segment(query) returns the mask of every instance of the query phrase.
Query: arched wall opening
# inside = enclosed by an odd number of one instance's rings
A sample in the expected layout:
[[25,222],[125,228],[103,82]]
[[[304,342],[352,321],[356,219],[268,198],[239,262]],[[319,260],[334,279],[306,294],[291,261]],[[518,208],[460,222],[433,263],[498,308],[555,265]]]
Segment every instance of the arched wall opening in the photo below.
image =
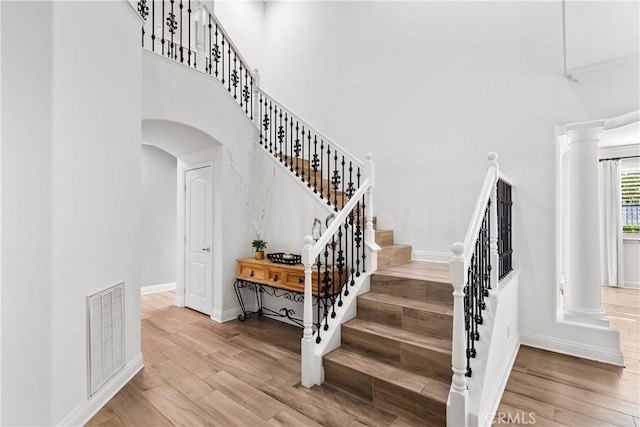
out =
[[[211,299],[207,308],[201,310],[216,320],[223,320],[215,314],[224,311],[225,304],[224,251],[225,253],[222,225],[224,216],[222,203],[224,156],[223,145],[210,135],[199,129],[176,121],[151,119],[142,121],[142,137],[143,151],[161,152],[159,157],[173,157],[175,162],[173,182],[171,184],[174,194],[173,200],[174,228],[169,232],[173,235],[174,261],[173,267],[176,293],[175,305],[185,306],[185,266],[187,249],[185,243],[185,173],[195,168],[210,167],[212,172],[212,184],[210,188],[212,201],[211,219],[212,227],[209,238],[212,243],[211,260],[212,269],[207,298]],[[165,213],[149,211],[143,219],[151,224],[143,224],[143,230],[160,226],[159,222],[166,226],[171,220],[159,221]],[[142,243],[143,248],[152,242],[151,238]],[[141,275],[145,278],[145,263]],[[151,196],[142,194],[143,199]],[[164,245],[171,245],[165,239]],[[163,260],[167,260],[165,252]]]

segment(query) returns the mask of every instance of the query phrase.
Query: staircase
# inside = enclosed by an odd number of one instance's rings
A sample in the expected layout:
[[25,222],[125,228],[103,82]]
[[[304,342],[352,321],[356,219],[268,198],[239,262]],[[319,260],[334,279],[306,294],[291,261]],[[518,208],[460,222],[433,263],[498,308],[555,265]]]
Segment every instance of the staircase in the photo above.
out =
[[324,357],[325,384],[349,392],[399,416],[407,423],[418,425],[446,425],[446,403],[451,381],[451,345],[453,302],[451,286],[448,282],[448,264],[411,261],[411,246],[393,244],[393,230],[376,230],[376,242],[383,248],[378,254],[378,271],[371,276],[371,291],[358,297],[356,317],[342,325],[342,346]]

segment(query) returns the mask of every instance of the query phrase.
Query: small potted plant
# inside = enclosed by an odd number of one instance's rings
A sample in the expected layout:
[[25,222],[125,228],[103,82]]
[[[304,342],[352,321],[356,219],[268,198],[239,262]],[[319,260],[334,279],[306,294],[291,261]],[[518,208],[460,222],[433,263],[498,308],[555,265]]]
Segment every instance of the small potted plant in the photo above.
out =
[[255,251],[255,259],[260,260],[264,259],[265,255],[264,251],[266,247],[267,243],[267,242],[262,240],[258,238],[258,239],[253,240],[252,245]]

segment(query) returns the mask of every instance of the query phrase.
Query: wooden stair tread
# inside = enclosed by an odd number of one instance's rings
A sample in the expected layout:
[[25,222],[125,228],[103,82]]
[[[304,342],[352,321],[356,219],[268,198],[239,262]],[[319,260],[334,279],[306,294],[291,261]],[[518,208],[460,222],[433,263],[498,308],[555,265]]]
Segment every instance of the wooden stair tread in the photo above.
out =
[[398,296],[384,293],[370,292],[357,297],[360,299],[368,300],[376,302],[398,306],[413,309],[432,312],[450,316],[453,316],[453,305],[448,303],[432,301],[417,300],[401,296]]
[[433,350],[443,353],[451,354],[452,342],[446,339],[427,335],[410,331],[396,327],[366,320],[355,318],[343,324],[343,328],[351,328],[374,335],[391,339],[415,346]]
[[449,278],[449,268],[448,263],[442,263],[419,261],[410,260],[412,261],[377,270],[375,274],[379,275],[397,277],[420,280],[430,281],[444,283],[450,283]]
[[408,370],[394,364],[391,364],[370,356],[342,348],[339,348],[324,356],[325,360],[344,366],[374,378],[382,380],[404,389],[426,396],[441,403],[446,405],[450,384],[433,377]]

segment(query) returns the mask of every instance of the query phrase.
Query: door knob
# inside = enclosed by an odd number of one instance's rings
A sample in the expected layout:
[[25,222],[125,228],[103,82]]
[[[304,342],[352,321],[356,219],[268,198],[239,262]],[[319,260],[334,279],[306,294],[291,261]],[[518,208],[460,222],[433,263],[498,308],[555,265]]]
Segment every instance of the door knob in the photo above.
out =
[[202,250],[208,252],[210,252],[211,248],[209,247],[205,247],[207,248],[203,248]]

